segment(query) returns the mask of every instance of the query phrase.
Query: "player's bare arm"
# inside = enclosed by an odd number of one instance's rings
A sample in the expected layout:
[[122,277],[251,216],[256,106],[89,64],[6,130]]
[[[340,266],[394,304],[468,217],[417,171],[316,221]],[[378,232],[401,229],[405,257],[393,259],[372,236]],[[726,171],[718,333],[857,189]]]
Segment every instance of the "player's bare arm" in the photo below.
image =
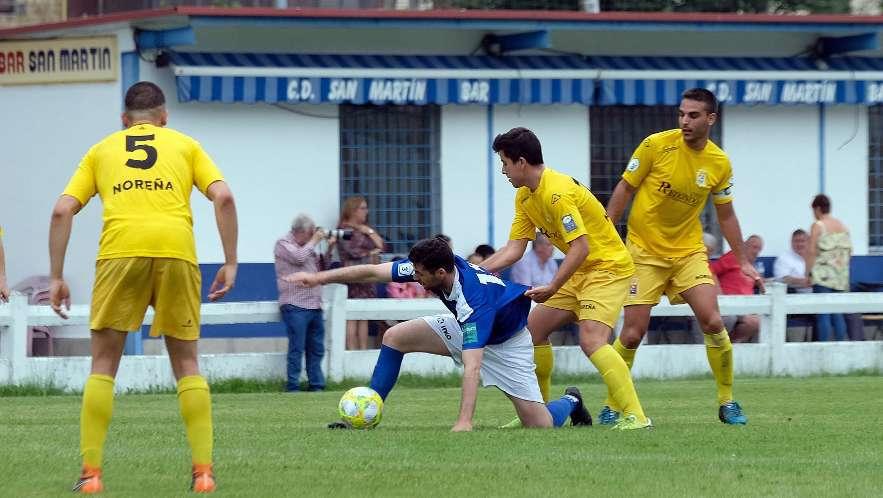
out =
[[393,263],[382,263],[374,265],[359,265],[340,268],[314,273],[299,272],[283,277],[284,280],[299,285],[307,287],[314,287],[318,285],[333,283],[373,283],[390,282],[392,279],[392,269]]
[[519,260],[523,255],[526,249],[528,241],[527,239],[517,239],[515,240],[509,240],[506,245],[501,248],[488,258],[483,261],[480,266],[489,272],[496,273],[510,266]]
[[217,226],[221,240],[225,258],[225,262],[218,271],[209,291],[208,297],[210,301],[215,301],[224,297],[234,286],[238,267],[237,254],[238,224],[235,201],[232,193],[225,181],[214,181],[206,191],[206,196],[213,202]]
[[551,282],[547,285],[535,287],[525,292],[525,295],[537,303],[543,303],[555,294],[579,268],[588,256],[589,252],[589,248],[587,238],[584,234],[569,242],[569,248],[557,272]]
[[740,226],[732,202],[714,205],[715,207],[722,234],[726,239],[739,263],[743,274],[753,279],[756,285],[760,288],[761,292],[765,292],[765,288],[763,280],[751,263],[748,261],[743,249],[743,239]]
[[805,258],[805,273],[807,281],[811,284],[811,272],[817,257],[817,245],[821,232],[819,225],[817,223],[813,223],[810,232],[810,238]]
[[64,280],[63,273],[65,255],[70,236],[74,216],[79,212],[82,207],[80,201],[69,195],[62,195],[56,203],[52,211],[49,238],[50,266],[50,304],[54,312],[63,318],[67,318],[66,310],[70,310],[70,293],[67,285]]
[[0,302],[4,302],[8,301],[9,294],[9,290],[7,282],[6,272],[5,265],[5,255],[3,246],[1,238],[0,240]]
[[607,215],[614,224],[618,223],[624,212],[626,207],[634,195],[636,188],[623,179],[621,179],[615,188],[611,196],[606,207]]
[[466,432],[472,430],[472,421],[474,413],[480,376],[480,370],[483,357],[483,348],[463,350],[462,359],[464,367],[460,413],[457,421],[451,432]]

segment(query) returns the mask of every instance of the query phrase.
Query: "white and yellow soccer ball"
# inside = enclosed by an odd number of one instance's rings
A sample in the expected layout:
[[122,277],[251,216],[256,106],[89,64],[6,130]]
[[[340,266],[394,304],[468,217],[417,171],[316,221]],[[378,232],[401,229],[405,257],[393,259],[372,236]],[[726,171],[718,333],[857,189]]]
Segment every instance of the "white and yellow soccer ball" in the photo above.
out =
[[383,400],[377,392],[368,387],[356,387],[347,391],[340,400],[339,405],[339,414],[343,422],[353,429],[369,429],[375,427],[381,420],[383,404]]

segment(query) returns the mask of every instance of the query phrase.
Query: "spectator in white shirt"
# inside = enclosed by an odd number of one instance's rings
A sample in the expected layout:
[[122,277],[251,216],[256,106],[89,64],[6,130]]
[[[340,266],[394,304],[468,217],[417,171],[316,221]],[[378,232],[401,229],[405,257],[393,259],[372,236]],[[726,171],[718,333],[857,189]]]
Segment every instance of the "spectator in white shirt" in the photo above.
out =
[[775,260],[774,267],[774,277],[778,280],[788,285],[789,290],[800,293],[812,293],[812,287],[810,279],[806,278],[805,257],[808,246],[809,238],[807,232],[802,229],[797,229],[792,233],[791,242],[791,248],[787,250]]
[[551,243],[548,238],[538,232],[532,244],[532,250],[524,255],[520,260],[513,265],[510,279],[514,282],[533,287],[547,285],[552,281],[558,269],[558,264],[552,257],[554,251],[554,247]]

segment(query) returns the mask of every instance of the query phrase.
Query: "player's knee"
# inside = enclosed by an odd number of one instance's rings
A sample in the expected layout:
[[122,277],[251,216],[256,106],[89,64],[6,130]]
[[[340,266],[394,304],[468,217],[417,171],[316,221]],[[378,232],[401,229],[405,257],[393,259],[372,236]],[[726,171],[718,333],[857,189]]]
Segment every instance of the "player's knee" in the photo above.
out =
[[710,315],[698,318],[700,326],[705,333],[715,333],[719,332],[724,329],[724,324],[721,315],[718,313],[712,313]]
[[400,323],[391,327],[383,334],[382,343],[385,346],[400,350],[403,346],[403,328]]
[[643,337],[643,331],[638,327],[632,326],[630,327],[624,327],[620,333],[619,338],[621,344],[629,349],[634,349],[638,347]]

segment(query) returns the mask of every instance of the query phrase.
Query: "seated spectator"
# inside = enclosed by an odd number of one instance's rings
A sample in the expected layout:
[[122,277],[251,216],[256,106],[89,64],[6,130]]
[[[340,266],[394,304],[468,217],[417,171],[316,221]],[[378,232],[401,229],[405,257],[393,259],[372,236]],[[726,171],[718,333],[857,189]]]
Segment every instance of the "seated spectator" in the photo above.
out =
[[558,269],[558,264],[552,257],[554,251],[554,247],[547,237],[537,232],[536,237],[532,243],[532,250],[524,254],[522,258],[513,265],[510,280],[525,285],[533,287],[546,285],[552,281]]
[[494,248],[490,245],[486,244],[481,244],[475,247],[474,253],[480,256],[482,260],[486,259],[496,252]]
[[804,293],[812,293],[812,284],[810,279],[806,277],[805,257],[808,246],[809,238],[807,232],[802,229],[797,229],[792,234],[791,239],[790,248],[776,258],[774,265],[774,278],[777,280],[787,284],[789,292]]
[[[435,297],[432,293],[426,290],[423,286],[416,282],[390,282],[386,284],[386,289],[387,297],[392,298],[422,298]],[[406,256],[398,255],[393,257],[393,261],[407,259]],[[433,238],[441,238],[443,237],[436,236]]]
[[[750,278],[742,273],[740,264],[733,252],[729,251],[717,260],[710,263],[711,270],[719,283],[722,293],[726,295],[753,295],[756,283]],[[723,317],[725,326],[730,332],[731,342],[752,342],[757,336],[760,326],[760,317],[756,315],[743,315],[735,317]],[[751,235],[744,243],[744,251],[749,262],[754,264],[763,246],[763,239],[757,235]]]

